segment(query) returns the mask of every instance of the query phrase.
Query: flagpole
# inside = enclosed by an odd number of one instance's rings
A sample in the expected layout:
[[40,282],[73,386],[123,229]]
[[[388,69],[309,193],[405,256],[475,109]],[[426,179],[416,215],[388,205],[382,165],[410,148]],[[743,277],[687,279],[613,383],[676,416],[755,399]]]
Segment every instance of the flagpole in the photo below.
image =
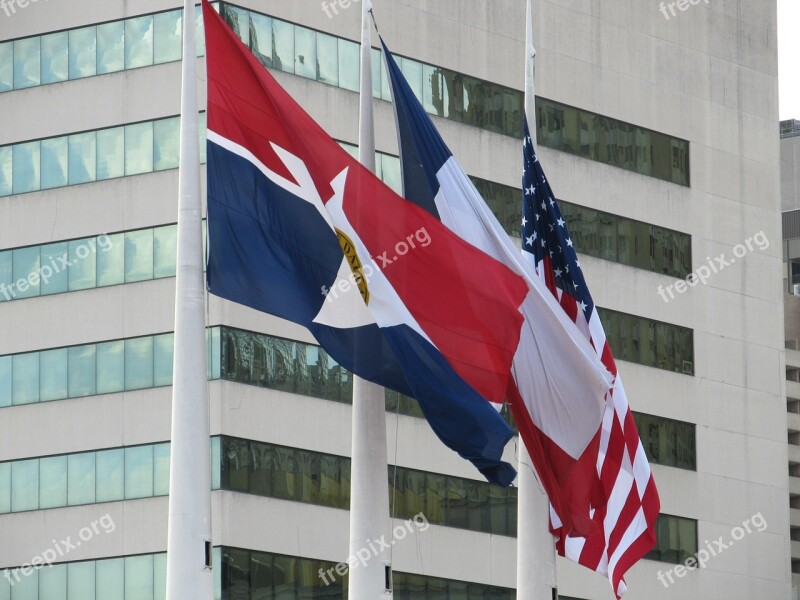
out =
[[205,291],[203,267],[199,154],[194,0],[185,0],[183,18],[182,96],[181,101],[177,267],[176,284],[173,379],[167,561],[167,600],[213,600],[214,588],[210,562],[211,552],[209,407],[207,387],[205,324]]
[[[385,393],[382,387],[355,376],[353,383],[350,521],[349,557],[369,556],[365,564],[361,562],[349,571],[349,600],[374,600],[382,595],[390,596],[387,584],[387,572],[390,568],[390,556],[384,549],[375,554],[374,548],[383,548],[375,542],[383,537],[387,542],[390,525],[385,408]],[[362,0],[359,124],[359,161],[368,169],[375,173],[375,154],[371,57],[370,0]]]
[[[557,600],[556,561],[554,539],[549,529],[550,507],[548,497],[537,480],[531,459],[520,435],[519,441],[518,494],[517,571],[517,600]],[[526,20],[525,73],[525,115],[528,122],[532,143],[536,145],[535,72],[535,50],[533,36],[532,0],[527,0]]]

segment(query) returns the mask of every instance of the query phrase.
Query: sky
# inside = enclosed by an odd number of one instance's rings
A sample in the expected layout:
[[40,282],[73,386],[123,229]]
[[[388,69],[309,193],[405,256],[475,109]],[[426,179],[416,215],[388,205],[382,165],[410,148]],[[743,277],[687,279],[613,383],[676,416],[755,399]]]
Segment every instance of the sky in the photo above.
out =
[[779,55],[780,119],[800,119],[800,0],[778,0],[778,33]]

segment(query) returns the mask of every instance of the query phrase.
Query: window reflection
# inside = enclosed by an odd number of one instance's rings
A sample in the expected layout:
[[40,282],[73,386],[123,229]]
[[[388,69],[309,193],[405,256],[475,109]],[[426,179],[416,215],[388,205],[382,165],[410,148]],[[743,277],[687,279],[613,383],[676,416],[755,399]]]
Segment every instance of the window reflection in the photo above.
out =
[[616,358],[649,366],[689,375],[694,375],[693,352],[693,331],[690,329],[633,315],[621,313],[607,309],[597,308],[606,333],[607,338]]
[[182,55],[182,10],[175,10],[169,12],[156,14],[153,18],[153,38],[154,60],[156,64],[180,60]]
[[[347,509],[350,497],[350,460],[347,458],[241,439],[221,437],[220,489]],[[431,523],[508,536],[516,535],[516,518],[517,497],[515,488],[502,488],[483,482],[407,469],[391,467],[388,484],[394,518],[409,519],[420,512],[424,513]]]
[[125,69],[129,69],[152,65],[153,63],[153,14],[125,20]]
[[[560,200],[559,205],[576,247],[580,253],[684,279],[691,269],[691,236],[680,232],[581,206]],[[508,186],[472,177],[474,184],[504,228],[511,235],[519,237],[521,224],[521,190]]]
[[125,30],[124,21],[118,21],[97,26],[97,66],[96,70],[98,74],[102,74],[120,71],[124,69],[125,53],[124,54]]
[[96,28],[93,26],[80,29],[69,30],[69,79],[88,77],[96,74],[97,66]]
[[68,32],[60,32],[42,36],[41,41],[41,80],[42,84],[46,84],[68,80]]
[[38,37],[23,39],[13,41],[13,73],[14,89],[20,89],[40,85],[40,38]]
[[697,551],[697,520],[663,514],[660,514],[656,523],[656,546],[644,557],[648,559],[677,564],[685,562],[687,558],[695,555]]
[[670,466],[694,470],[696,469],[695,424],[639,413],[634,413],[635,423],[647,457],[650,462]]

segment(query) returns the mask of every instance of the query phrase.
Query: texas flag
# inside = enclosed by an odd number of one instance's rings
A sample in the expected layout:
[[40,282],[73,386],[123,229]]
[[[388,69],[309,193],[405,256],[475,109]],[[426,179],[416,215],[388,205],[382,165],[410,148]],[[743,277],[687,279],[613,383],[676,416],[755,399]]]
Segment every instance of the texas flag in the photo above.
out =
[[[574,320],[568,316],[506,233],[441,137],[384,43],[383,47],[395,108],[401,153],[401,166],[406,198],[424,209],[462,238],[509,267],[526,283],[527,295],[520,308],[524,321],[512,363],[513,377],[509,382],[507,393],[517,425],[552,504],[561,516],[564,530],[585,535],[597,527],[589,518],[599,445],[597,434],[604,414],[607,394],[613,383],[613,376],[602,364],[594,349]],[[533,237],[532,243],[544,242]]]

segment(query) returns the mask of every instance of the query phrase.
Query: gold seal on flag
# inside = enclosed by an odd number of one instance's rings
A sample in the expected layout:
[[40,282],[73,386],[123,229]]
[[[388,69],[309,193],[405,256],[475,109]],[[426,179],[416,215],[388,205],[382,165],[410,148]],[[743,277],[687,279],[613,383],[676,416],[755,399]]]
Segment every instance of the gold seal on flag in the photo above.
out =
[[337,228],[335,228],[338,240],[353,274],[352,279],[357,286],[364,300],[365,304],[369,304],[369,292],[362,262],[358,256],[354,243],[344,232]]

